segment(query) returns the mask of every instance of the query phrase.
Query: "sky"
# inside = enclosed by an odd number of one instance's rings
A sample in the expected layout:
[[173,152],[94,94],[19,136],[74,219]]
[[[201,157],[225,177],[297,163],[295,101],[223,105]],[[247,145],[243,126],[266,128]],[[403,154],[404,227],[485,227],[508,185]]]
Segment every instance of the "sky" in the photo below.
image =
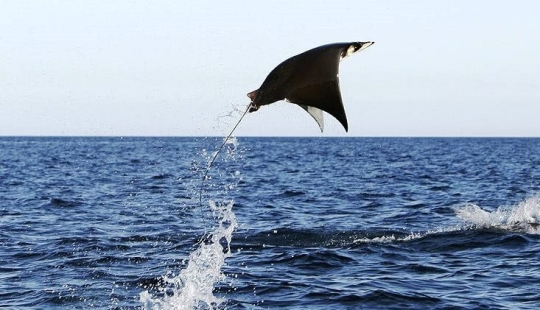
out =
[[220,136],[228,134],[250,101],[246,94],[259,87],[269,72],[283,60],[317,46],[334,42],[375,41],[375,45],[342,61],[340,65],[340,84],[349,126],[348,134],[331,115],[325,114],[325,132],[321,133],[315,121],[298,106],[284,102],[271,104],[245,116],[235,133],[239,136],[511,136],[540,137],[540,1],[414,1],[304,1],[24,1],[1,1],[0,21],[0,136]]

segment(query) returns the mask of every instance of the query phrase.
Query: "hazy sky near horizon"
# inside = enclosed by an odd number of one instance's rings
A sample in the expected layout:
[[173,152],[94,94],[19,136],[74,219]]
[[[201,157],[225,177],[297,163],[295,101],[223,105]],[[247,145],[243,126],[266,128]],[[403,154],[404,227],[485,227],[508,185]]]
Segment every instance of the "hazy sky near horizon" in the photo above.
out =
[[311,1],[3,1],[0,15],[0,135],[54,135],[183,136],[226,135],[235,123],[249,102],[245,94],[258,88],[268,73],[283,60],[313,47],[333,42],[376,41],[375,45],[343,61],[340,67],[340,83],[349,125],[348,134],[331,115],[325,114],[326,129],[323,135],[310,116],[297,106],[283,102],[270,105],[246,116],[236,131],[236,135],[279,136],[540,136],[540,1]]

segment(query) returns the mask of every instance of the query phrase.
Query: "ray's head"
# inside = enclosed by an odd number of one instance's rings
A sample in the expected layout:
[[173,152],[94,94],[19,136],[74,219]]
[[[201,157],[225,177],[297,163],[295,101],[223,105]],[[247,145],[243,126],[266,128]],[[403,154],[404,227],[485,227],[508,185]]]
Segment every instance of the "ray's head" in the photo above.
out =
[[374,44],[376,42],[368,41],[366,42],[354,42],[349,45],[348,48],[343,50],[341,55],[341,59],[342,59],[360,51],[361,51]]

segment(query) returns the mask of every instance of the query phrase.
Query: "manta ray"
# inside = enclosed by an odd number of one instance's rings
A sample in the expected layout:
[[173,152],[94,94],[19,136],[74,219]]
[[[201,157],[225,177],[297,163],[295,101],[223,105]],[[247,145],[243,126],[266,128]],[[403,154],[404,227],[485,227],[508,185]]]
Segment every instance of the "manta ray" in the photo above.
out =
[[322,132],[324,128],[323,111],[333,115],[343,126],[348,132],[348,124],[342,101],[339,83],[339,62],[344,58],[360,51],[374,44],[374,42],[369,41],[365,42],[335,43],[321,46],[292,57],[284,61],[271,71],[264,81],[259,89],[247,94],[251,101],[245,111],[224,141],[214,154],[208,164],[202,177],[199,192],[199,206],[202,206],[202,195],[204,182],[207,178],[209,171],[220,152],[228,141],[239,124],[247,113],[257,111],[261,106],[284,100],[298,105],[308,112],[318,124]]
[[339,84],[339,63],[344,58],[360,51],[374,44],[374,42],[368,41],[366,42],[334,43],[317,47],[292,57],[284,61],[271,71],[262,84],[260,88],[247,94],[251,101],[249,108],[249,112],[257,111],[261,106],[266,105],[282,100],[299,105],[311,115],[318,124],[322,132],[324,128],[323,111],[327,112],[338,120],[348,132],[348,124],[341,96]]

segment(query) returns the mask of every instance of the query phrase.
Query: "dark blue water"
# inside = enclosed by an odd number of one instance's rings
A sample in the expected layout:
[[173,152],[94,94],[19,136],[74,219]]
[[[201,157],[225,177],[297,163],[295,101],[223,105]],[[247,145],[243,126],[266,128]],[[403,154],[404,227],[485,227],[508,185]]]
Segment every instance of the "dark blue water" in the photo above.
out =
[[223,140],[216,138],[0,138],[0,307],[44,309],[145,309],[182,309],[186,308],[251,309],[539,309],[540,299],[540,139],[368,138],[238,138],[236,144],[228,144],[211,170],[202,195],[203,208],[199,206],[200,179],[212,150]]

